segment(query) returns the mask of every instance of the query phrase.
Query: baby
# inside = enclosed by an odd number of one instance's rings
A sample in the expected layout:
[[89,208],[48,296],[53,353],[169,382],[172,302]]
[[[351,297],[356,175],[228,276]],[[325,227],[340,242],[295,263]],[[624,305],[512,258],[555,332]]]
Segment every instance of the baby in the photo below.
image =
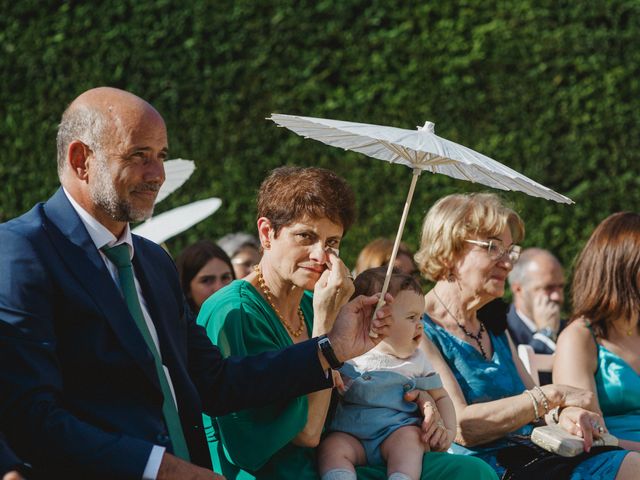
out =
[[[388,289],[395,299],[391,306],[394,321],[389,335],[371,351],[346,363],[340,371],[344,384],[335,414],[328,426],[329,433],[320,444],[318,455],[319,468],[322,480],[356,480],[355,466],[386,464],[388,478],[393,480],[420,479],[424,452],[430,448],[421,441],[421,416],[415,403],[403,400],[404,393],[414,389],[426,390],[433,398],[445,424],[438,423],[438,429],[446,429],[446,440],[439,449],[446,450],[455,436],[455,414],[451,400],[419,345],[423,336],[422,316],[424,309],[424,299],[420,286],[414,277],[393,272]],[[386,266],[364,271],[355,279],[355,295],[371,295],[381,291],[386,272]]]

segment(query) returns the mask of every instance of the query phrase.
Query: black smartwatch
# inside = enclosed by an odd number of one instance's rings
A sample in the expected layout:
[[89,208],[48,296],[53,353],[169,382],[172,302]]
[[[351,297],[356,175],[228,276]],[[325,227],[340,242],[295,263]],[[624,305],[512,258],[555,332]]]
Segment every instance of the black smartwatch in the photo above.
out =
[[323,355],[329,364],[330,368],[335,370],[341,368],[345,362],[339,362],[336,356],[330,341],[326,334],[318,337],[318,345]]

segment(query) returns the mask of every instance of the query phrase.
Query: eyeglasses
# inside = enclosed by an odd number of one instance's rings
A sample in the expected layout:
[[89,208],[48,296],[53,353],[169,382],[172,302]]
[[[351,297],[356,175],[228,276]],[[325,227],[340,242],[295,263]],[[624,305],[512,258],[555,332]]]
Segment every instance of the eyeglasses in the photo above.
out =
[[480,246],[481,247],[486,249],[490,258],[495,261],[501,259],[505,254],[508,254],[509,261],[513,264],[517,263],[520,257],[521,251],[521,247],[518,245],[512,245],[507,249],[499,242],[491,240],[487,241],[473,240],[464,240],[465,242]]

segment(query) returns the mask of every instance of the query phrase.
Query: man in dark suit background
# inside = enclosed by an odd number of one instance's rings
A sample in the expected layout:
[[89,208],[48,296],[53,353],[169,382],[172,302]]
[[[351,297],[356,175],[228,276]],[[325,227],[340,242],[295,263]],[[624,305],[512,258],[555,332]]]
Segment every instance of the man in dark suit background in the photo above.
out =
[[[163,161],[169,156],[165,121],[151,105],[131,93],[111,88],[96,88],[81,94],[65,111],[58,132],[58,172],[62,187],[45,203],[0,227],[0,422],[16,451],[45,478],[130,478],[134,479],[222,478],[212,473],[201,421],[202,410],[214,416],[331,387],[330,366],[368,351],[374,344],[367,334],[376,299],[360,297],[342,309],[324,345],[334,348],[319,350],[317,338],[302,342],[284,350],[246,358],[223,359],[186,308],[172,259],[160,247],[130,233],[129,222],[148,219],[164,176]],[[391,321],[387,307],[372,321],[372,328],[384,337]]]
[[555,352],[555,342],[561,326],[560,318],[561,310],[564,300],[564,287],[565,281],[563,268],[555,256],[546,250],[538,248],[530,248],[523,251],[518,262],[514,266],[508,278],[513,295],[513,302],[508,313],[507,321],[510,334],[516,344],[530,344],[536,352],[549,354]]

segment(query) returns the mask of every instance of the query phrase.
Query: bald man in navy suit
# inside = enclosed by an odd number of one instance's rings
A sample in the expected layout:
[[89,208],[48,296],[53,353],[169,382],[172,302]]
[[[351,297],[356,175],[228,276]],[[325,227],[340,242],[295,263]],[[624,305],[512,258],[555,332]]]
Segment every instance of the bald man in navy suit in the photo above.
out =
[[[129,92],[103,87],[84,92],[64,112],[58,131],[58,173],[62,186],[48,201],[0,227],[0,424],[16,452],[44,478],[221,479],[213,473],[201,421],[202,410],[215,416],[332,387],[329,366],[358,355],[375,346],[367,332],[377,298],[362,296],[343,307],[321,352],[315,339],[253,357],[224,359],[186,307],[173,261],[161,247],[131,233],[129,223],[150,217],[156,196],[165,178],[163,163],[168,156],[167,132],[162,117],[150,104]],[[383,337],[387,334],[391,318],[385,307],[370,324]],[[125,254],[124,265],[106,254],[114,247]]]

